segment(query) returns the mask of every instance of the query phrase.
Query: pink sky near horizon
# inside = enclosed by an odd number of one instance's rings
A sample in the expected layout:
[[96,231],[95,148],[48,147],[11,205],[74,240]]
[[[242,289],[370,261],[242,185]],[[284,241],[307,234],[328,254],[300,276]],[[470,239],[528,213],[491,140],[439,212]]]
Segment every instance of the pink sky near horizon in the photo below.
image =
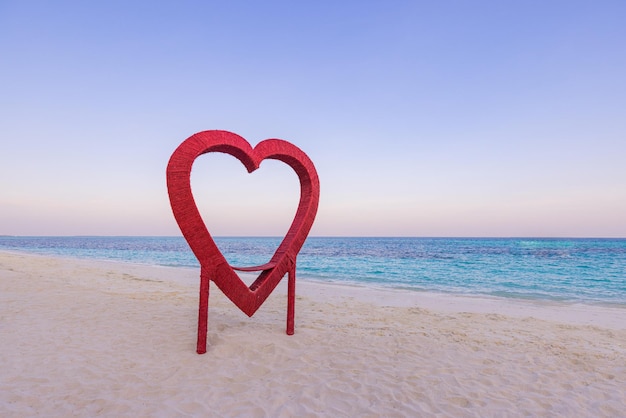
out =
[[[232,130],[254,144],[268,138],[283,138],[302,148],[315,163],[321,179],[320,209],[311,236],[456,236],[626,237],[626,47],[626,4],[619,2],[527,2],[507,5],[493,1],[438,3],[319,2],[304,5],[285,2],[248,3],[246,7],[215,2],[147,2],[92,4],[68,1],[50,3],[7,1],[0,6],[0,235],[180,235],[169,206],[165,184],[166,161],[179,143],[195,132],[210,129]],[[251,176],[230,156],[210,155],[199,158],[192,177],[197,200],[213,235],[280,235],[288,228],[298,197],[297,178],[283,164],[269,161]]]

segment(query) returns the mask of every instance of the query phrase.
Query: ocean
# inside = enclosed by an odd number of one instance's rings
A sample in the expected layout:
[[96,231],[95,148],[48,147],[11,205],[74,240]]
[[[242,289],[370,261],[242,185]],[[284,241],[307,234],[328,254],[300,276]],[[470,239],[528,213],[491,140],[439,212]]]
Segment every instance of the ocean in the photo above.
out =
[[[433,292],[463,295],[476,295],[505,298],[626,306],[626,239],[478,238],[381,238],[309,237],[298,256],[298,280],[313,280],[374,287],[389,287],[418,292]],[[26,237],[0,236],[0,250],[19,251],[45,255],[117,261],[162,266],[185,267],[200,267],[183,237]],[[214,240],[230,264],[241,266],[262,264],[268,261],[282,238],[268,237],[221,237]]]

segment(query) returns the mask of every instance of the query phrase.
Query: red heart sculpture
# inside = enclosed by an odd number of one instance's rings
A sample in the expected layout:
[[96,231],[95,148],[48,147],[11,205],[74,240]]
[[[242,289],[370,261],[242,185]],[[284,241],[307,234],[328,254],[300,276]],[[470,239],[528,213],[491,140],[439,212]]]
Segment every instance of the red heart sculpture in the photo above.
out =
[[[249,316],[253,315],[276,287],[285,274],[289,272],[287,327],[287,334],[293,334],[294,322],[295,276],[296,258],[312,226],[317,210],[319,198],[319,180],[313,164],[306,154],[291,143],[277,139],[264,140],[254,148],[242,137],[227,131],[212,130],[197,133],[185,140],[173,153],[167,166],[167,187],[173,213],[182,233],[201,265],[200,299],[197,353],[206,353],[206,335],[208,308],[209,280],[213,281],[231,301]],[[216,245],[205,225],[194,201],[190,181],[192,165],[197,157],[208,152],[220,152],[229,154],[240,160],[250,173],[255,171],[264,159],[279,160],[290,166],[299,177],[301,192],[299,204],[293,221],[287,233],[268,263],[256,267],[234,268],[230,266]],[[262,271],[250,288],[236,274],[235,269],[246,271]]]

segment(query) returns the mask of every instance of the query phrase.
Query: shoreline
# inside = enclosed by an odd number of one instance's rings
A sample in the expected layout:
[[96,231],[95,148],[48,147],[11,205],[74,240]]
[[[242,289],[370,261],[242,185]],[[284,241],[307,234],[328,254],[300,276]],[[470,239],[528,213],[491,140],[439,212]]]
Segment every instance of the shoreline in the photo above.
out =
[[[379,306],[406,307],[418,307],[446,313],[461,312],[492,314],[500,314],[517,317],[535,317],[539,319],[552,320],[574,325],[592,325],[614,329],[626,329],[626,304],[592,303],[535,299],[527,299],[469,294],[458,294],[381,286],[337,282],[297,277],[297,296],[301,292],[320,303],[331,298],[347,298],[369,303]],[[0,254],[11,254],[65,260],[69,262],[86,263],[130,270],[146,275],[155,275],[161,280],[187,285],[192,290],[196,290],[199,284],[199,267],[167,266],[106,259],[96,259],[32,253],[16,250],[0,250]],[[252,273],[239,272],[240,277],[249,284],[257,277]],[[278,286],[275,291],[286,295],[286,277]],[[212,282],[212,288],[218,290]],[[171,274],[164,275],[165,271]]]
[[[349,238],[333,238],[315,237],[321,240],[304,247],[298,259],[298,274],[301,279],[369,287],[399,289],[418,292],[430,292],[471,297],[502,298],[509,300],[563,302],[567,304],[581,303],[587,305],[626,307],[626,292],[622,267],[626,265],[626,240],[616,239],[603,240],[580,238],[580,243],[567,239],[556,238],[554,244],[509,238],[497,240],[490,238],[468,238],[465,244],[458,239],[438,238],[384,238],[378,244],[370,238],[360,238],[352,245]],[[88,237],[38,237],[6,241],[6,247],[21,251],[54,254],[65,257],[112,259],[116,261],[169,266],[200,268],[183,237]],[[225,253],[235,265],[256,265],[265,263],[279,242],[267,237],[238,238],[222,237]]]
[[4,417],[39,416],[59,417],[178,416],[390,416],[590,416],[605,417],[620,416],[626,403],[626,329],[611,322],[622,309],[567,309],[478,301],[466,307],[455,298],[421,295],[403,299],[402,293],[298,281],[296,293],[295,335],[285,336],[286,279],[250,319],[212,286],[209,307],[208,353],[195,354],[198,300],[198,270],[137,265],[108,261],[82,260],[0,252],[0,369],[0,415]]

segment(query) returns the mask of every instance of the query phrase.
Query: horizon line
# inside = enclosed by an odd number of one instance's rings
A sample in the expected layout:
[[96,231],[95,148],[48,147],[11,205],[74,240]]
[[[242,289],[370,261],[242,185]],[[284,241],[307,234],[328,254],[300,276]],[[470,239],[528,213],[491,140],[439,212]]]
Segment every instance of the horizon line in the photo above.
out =
[[[442,236],[426,235],[422,236],[418,235],[311,235],[306,238],[368,238],[419,239],[620,239],[626,239],[626,236],[622,237],[592,236],[540,236],[530,235],[526,236],[522,235],[518,236],[487,236],[461,235],[457,236],[451,235],[440,235]],[[102,235],[92,234],[50,235],[28,235],[0,234],[0,238],[184,238],[183,234],[173,235]],[[212,238],[281,238],[285,235],[211,235]]]

